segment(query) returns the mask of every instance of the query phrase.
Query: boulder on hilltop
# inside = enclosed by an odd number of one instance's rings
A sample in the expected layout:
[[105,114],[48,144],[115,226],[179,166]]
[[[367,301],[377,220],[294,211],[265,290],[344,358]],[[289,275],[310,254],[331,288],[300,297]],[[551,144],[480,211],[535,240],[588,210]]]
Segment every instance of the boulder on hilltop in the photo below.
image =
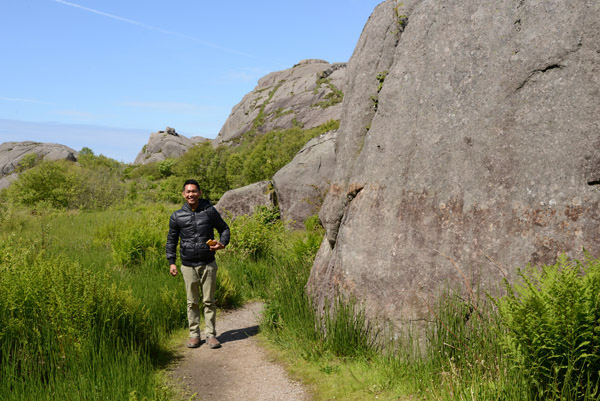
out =
[[51,160],[59,160],[64,159],[72,161],[77,161],[78,152],[71,148],[64,145],[51,143],[42,143],[31,141],[24,141],[20,142],[7,142],[0,144],[0,176],[8,175],[14,172],[17,168],[21,160],[28,154],[36,154],[40,159]]
[[323,60],[311,59],[301,61],[292,68],[271,73],[260,79],[253,91],[244,96],[240,103],[233,107],[232,111],[213,143],[217,145],[234,141],[247,132],[254,130],[259,133],[264,133],[277,129],[286,129],[298,126],[308,129],[316,127],[330,120],[339,120],[341,111],[341,103],[343,96],[343,83],[346,67],[345,63],[329,63]]
[[20,142],[7,142],[0,144],[0,177],[4,177],[0,182],[0,189],[7,186],[16,179],[16,171],[20,163],[25,156],[29,154],[35,154],[39,159],[48,160],[59,160],[63,159],[73,161],[77,161],[78,152],[71,148],[64,145],[51,143],[42,143],[31,141],[24,141]]
[[139,153],[133,163],[137,165],[161,161],[170,158],[174,158],[182,156],[189,148],[195,144],[210,141],[210,139],[199,136],[189,138],[177,133],[175,129],[167,126],[164,131],[158,131],[151,134],[148,142]]
[[502,278],[515,278],[515,268],[554,262],[561,253],[584,259],[583,249],[600,257],[600,117],[600,3],[588,0],[554,1],[547,3],[448,0],[444,2],[408,0],[399,3],[389,0],[377,6],[364,29],[346,71],[344,101],[336,143],[336,169],[320,215],[327,232],[312,269],[308,287],[322,301],[338,291],[352,294],[365,305],[368,315],[386,318],[397,324],[428,318],[428,303],[445,288],[496,290]]

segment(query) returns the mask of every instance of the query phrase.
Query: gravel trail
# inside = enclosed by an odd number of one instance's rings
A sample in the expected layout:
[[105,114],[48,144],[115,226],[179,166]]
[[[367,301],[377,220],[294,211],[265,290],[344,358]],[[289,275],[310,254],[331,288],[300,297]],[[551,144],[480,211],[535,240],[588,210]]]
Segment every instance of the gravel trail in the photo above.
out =
[[269,359],[254,337],[258,333],[259,315],[264,305],[260,302],[253,302],[231,312],[218,313],[217,320],[218,340],[224,345],[219,349],[211,349],[203,342],[199,348],[188,349],[182,344],[182,357],[171,370],[171,375],[182,383],[187,395],[197,394],[195,400],[212,401],[310,401],[310,396],[300,383],[291,380],[282,367]]

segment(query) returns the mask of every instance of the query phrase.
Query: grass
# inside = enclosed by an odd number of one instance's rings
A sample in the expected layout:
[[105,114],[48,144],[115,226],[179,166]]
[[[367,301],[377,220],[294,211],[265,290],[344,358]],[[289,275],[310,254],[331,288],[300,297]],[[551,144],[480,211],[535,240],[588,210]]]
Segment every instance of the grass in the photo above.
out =
[[35,215],[25,212],[15,212],[3,227],[0,237],[0,365],[0,400],[62,399],[67,400],[124,399],[170,400],[171,391],[156,370],[172,358],[171,353],[164,345],[172,332],[185,324],[185,307],[182,283],[166,279],[165,271],[155,258],[149,257],[133,269],[123,269],[114,265],[110,247],[94,241],[99,228],[130,215],[130,211],[111,210],[91,213],[48,213]]
[[[91,212],[14,211],[3,221],[0,242],[0,400],[92,400],[101,399],[166,400],[181,399],[182,393],[170,386],[164,367],[178,356],[173,343],[186,336],[186,313],[184,287],[180,277],[169,277],[162,247],[153,242],[128,241],[128,237],[164,237],[169,214],[174,207],[156,205]],[[550,392],[530,392],[531,380],[505,346],[510,332],[495,300],[474,290],[467,299],[449,291],[441,294],[428,323],[391,332],[385,324],[368,321],[359,302],[343,295],[331,300],[320,314],[305,289],[312,263],[324,233],[313,218],[305,231],[288,232],[282,224],[274,224],[267,210],[256,215],[265,226],[258,232],[255,223],[236,227],[239,239],[259,234],[275,243],[254,259],[246,256],[255,244],[249,240],[218,254],[220,305],[233,307],[258,298],[266,302],[259,338],[274,358],[282,362],[291,374],[306,384],[316,400],[595,400],[595,387],[578,376],[579,393],[569,385],[555,381]],[[564,289],[577,288],[582,297],[578,305],[597,305],[598,273],[579,284],[583,267],[564,262],[556,271],[548,267],[537,282],[529,282],[526,288],[535,300],[537,288],[556,295],[554,280]],[[526,323],[528,311],[521,308],[519,296],[509,300],[519,313],[517,321]],[[591,262],[589,271],[600,272],[600,261]],[[565,297],[576,293],[564,290]],[[553,299],[547,305],[561,304]],[[531,328],[524,333],[536,334]]]

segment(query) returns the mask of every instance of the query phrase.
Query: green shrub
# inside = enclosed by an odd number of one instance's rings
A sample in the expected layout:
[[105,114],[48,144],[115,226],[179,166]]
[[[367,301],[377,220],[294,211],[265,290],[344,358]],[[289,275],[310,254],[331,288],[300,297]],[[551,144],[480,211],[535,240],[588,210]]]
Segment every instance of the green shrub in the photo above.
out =
[[158,162],[158,170],[161,176],[161,177],[165,178],[171,176],[173,173],[172,169],[175,162],[175,160],[169,158]]
[[245,257],[248,257],[254,260],[273,256],[275,249],[280,243],[282,235],[285,231],[284,223],[277,219],[279,213],[278,209],[258,206],[252,215],[243,215],[238,217],[230,223],[231,230],[233,234],[229,248],[233,251]]
[[143,165],[130,166],[124,170],[124,174],[126,178],[133,179],[146,178],[153,181],[157,180],[161,178],[161,174],[159,170],[158,162],[150,162],[152,163],[142,164]]
[[64,160],[56,161],[43,161],[33,167],[22,172],[19,177],[6,191],[6,198],[13,204],[30,208],[34,208],[39,205],[44,204],[54,208],[66,208],[95,209],[108,207],[123,200],[125,196],[126,191],[120,179],[120,170],[119,163],[107,158],[88,155],[83,157],[81,165]]
[[530,266],[526,269],[518,272],[519,281],[513,285],[506,283],[507,295],[498,301],[502,316],[508,329],[504,342],[517,368],[528,377],[532,399],[592,399],[593,394],[597,395],[600,376],[600,260],[587,260],[583,263],[576,260],[570,260],[563,254],[554,266],[543,266],[538,269]]
[[158,190],[156,196],[156,201],[165,201],[171,203],[179,204],[183,203],[182,192],[182,187],[184,180],[177,176],[173,175],[160,181],[158,185]]
[[181,185],[187,179],[192,178],[196,179],[199,183],[205,198],[214,198],[213,194],[221,194],[227,190],[225,163],[227,158],[225,154],[226,150],[222,148],[219,150],[214,149],[210,142],[198,143],[192,147],[182,156],[177,160],[173,167],[173,171],[178,177],[182,178]]
[[60,161],[43,161],[34,167],[22,172],[18,180],[12,183],[7,190],[7,196],[9,200],[16,204],[29,207],[34,207],[41,202],[48,202],[52,207],[59,208],[66,208],[73,205],[76,199],[79,197],[83,182],[80,175],[77,174],[79,167],[71,162],[62,160]]
[[74,173],[78,176],[77,181],[80,182],[80,188],[69,204],[69,208],[75,208],[87,210],[92,210],[103,209],[122,202],[126,198],[127,192],[126,185],[121,181],[119,172],[112,168],[102,164],[89,168],[83,168],[75,169]]
[[17,167],[16,170],[18,172],[22,172],[33,167],[39,163],[40,159],[39,155],[35,153],[31,153],[24,155],[19,162]]

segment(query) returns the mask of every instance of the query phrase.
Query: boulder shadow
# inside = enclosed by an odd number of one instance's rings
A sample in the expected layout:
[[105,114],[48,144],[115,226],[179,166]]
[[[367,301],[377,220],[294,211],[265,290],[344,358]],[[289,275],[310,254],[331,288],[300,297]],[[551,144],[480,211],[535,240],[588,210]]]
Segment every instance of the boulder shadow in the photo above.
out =
[[243,340],[249,337],[254,336],[259,333],[259,325],[254,325],[256,326],[252,326],[240,329],[229,330],[217,336],[217,339],[222,343],[229,343],[237,341]]

